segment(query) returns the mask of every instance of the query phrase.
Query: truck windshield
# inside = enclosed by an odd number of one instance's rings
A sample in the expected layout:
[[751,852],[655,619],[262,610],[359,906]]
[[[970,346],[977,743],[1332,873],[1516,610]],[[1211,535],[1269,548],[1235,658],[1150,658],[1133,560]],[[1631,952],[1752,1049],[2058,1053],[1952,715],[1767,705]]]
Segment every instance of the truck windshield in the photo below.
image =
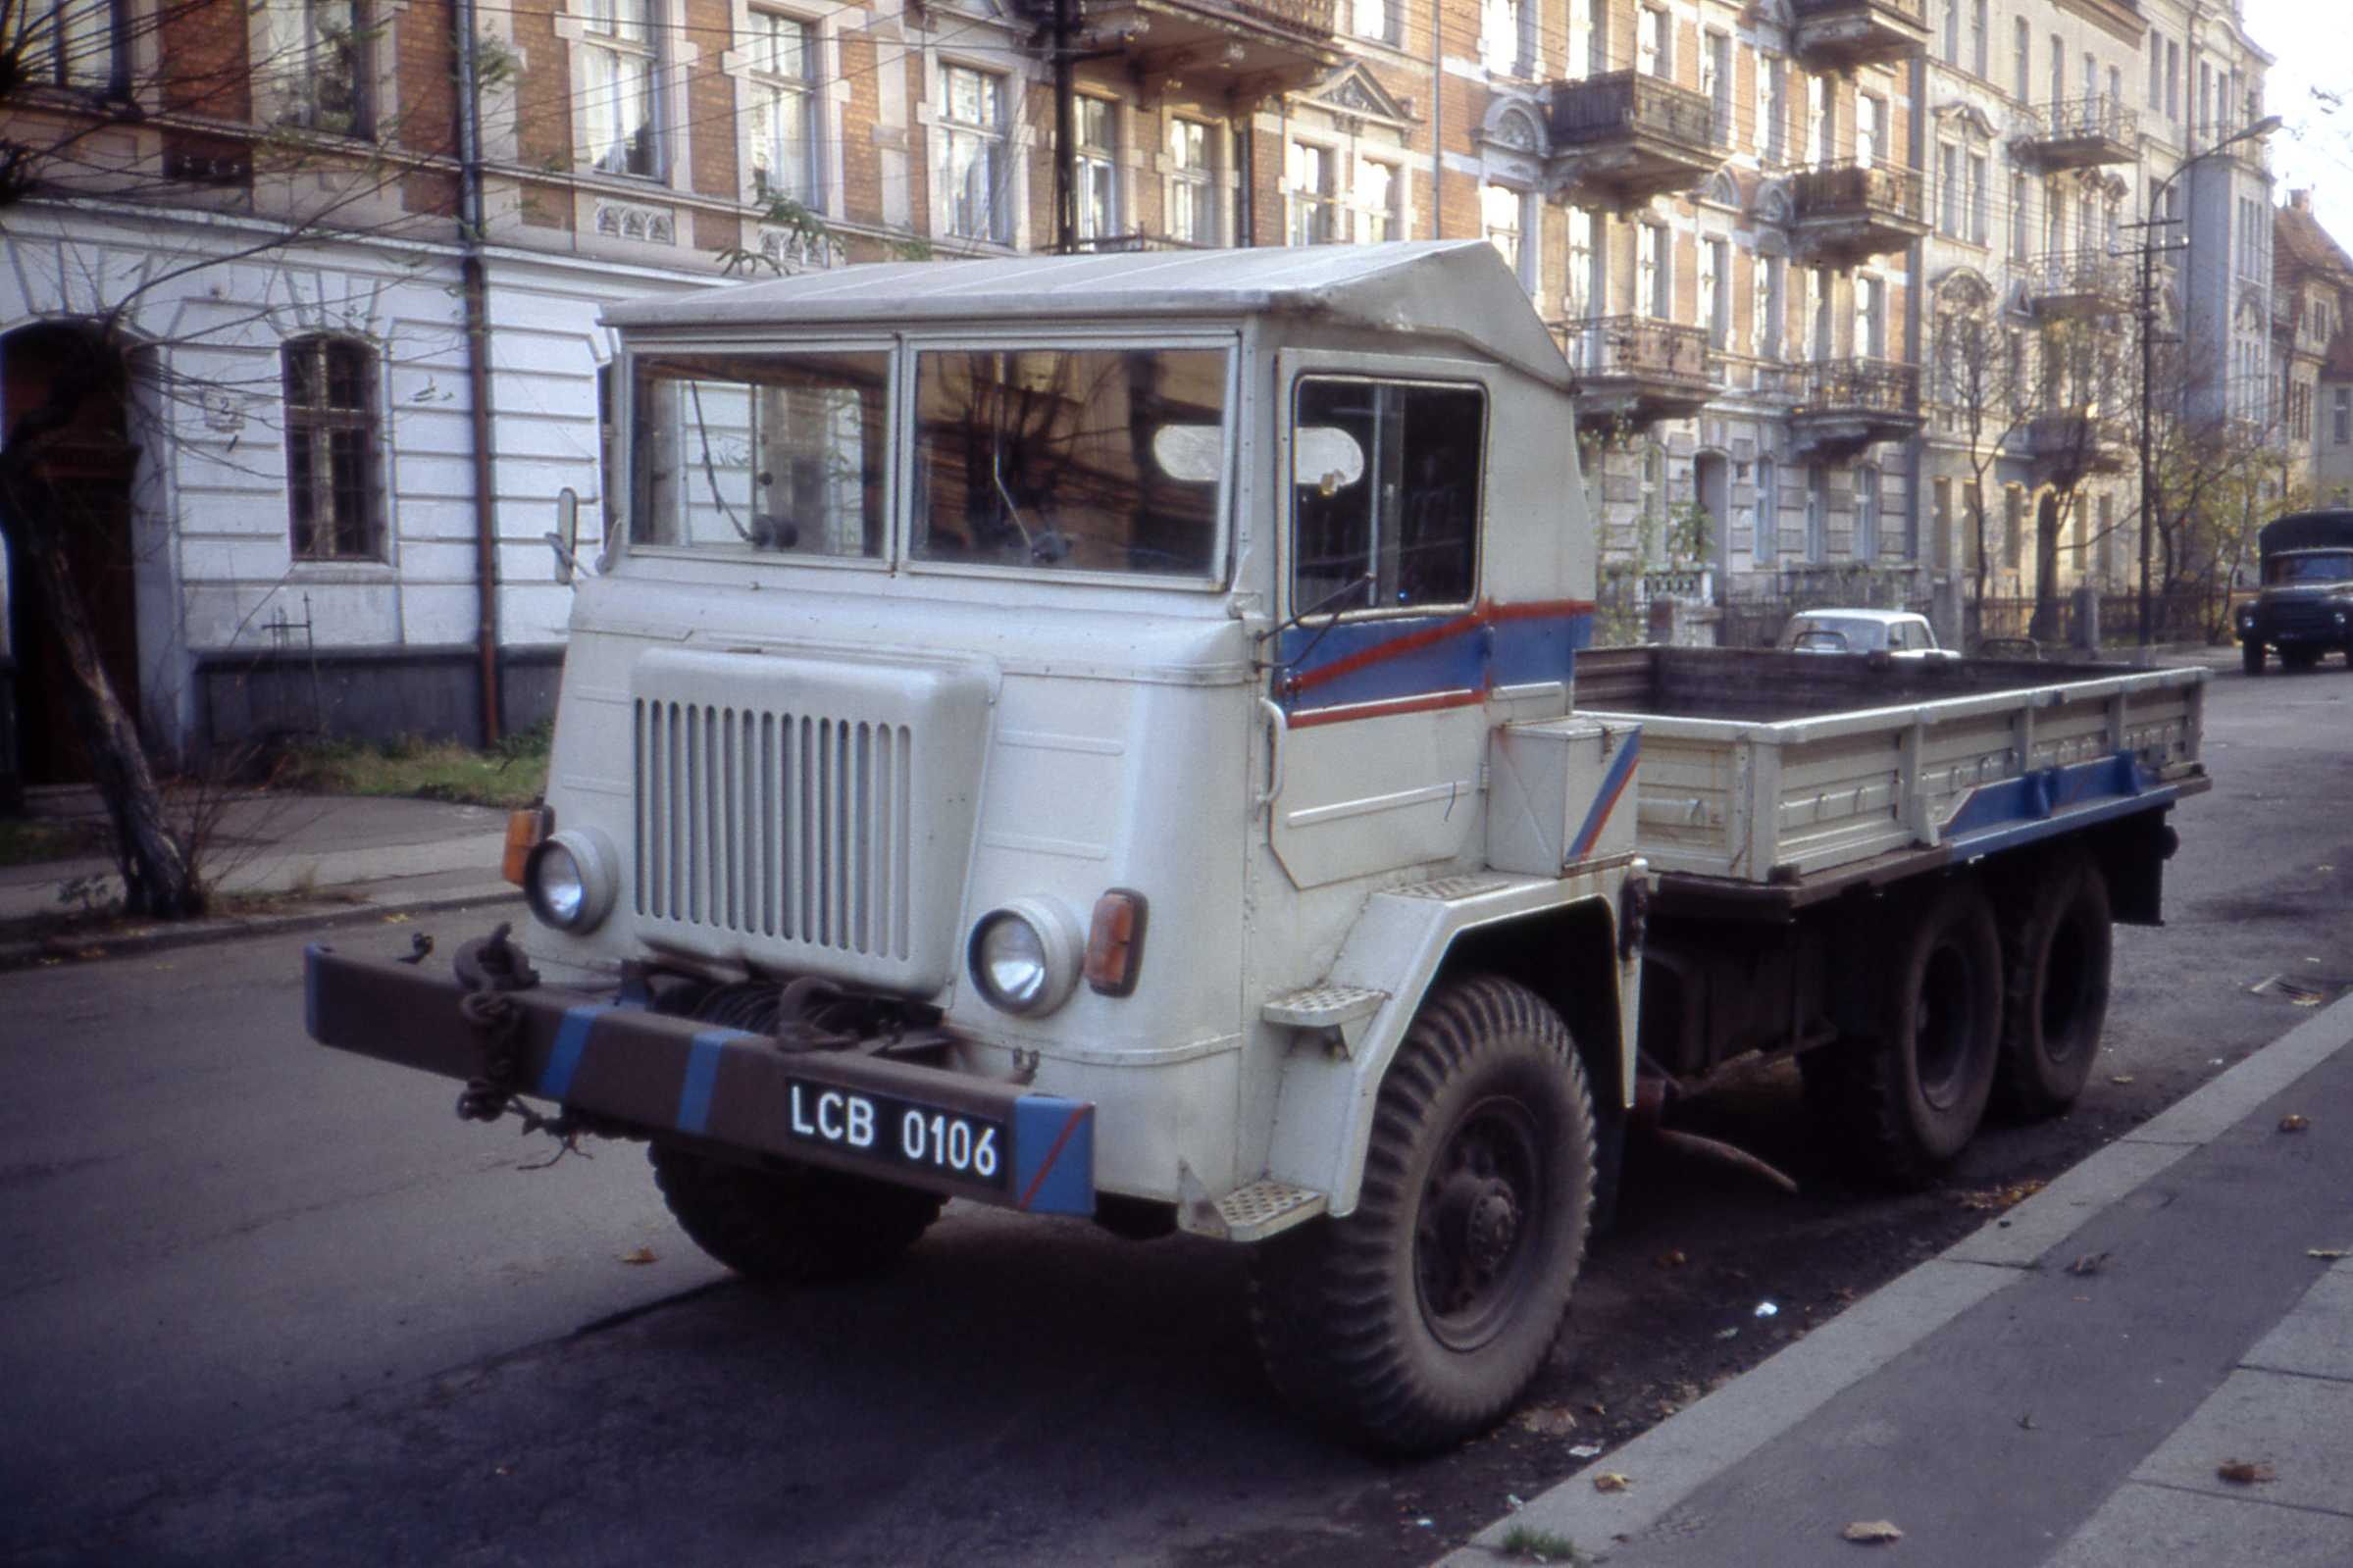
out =
[[2302,552],[2277,556],[2265,563],[2264,582],[2273,585],[2339,582],[2353,581],[2353,551]]
[[915,446],[910,551],[916,561],[1015,567],[1027,571],[1121,573],[1206,578],[1213,570],[1224,456],[1228,356],[1222,349],[1024,349],[924,350],[915,360]]
[[639,358],[633,403],[631,540],[636,544],[855,558],[877,558],[884,552],[889,353],[877,350],[779,353],[672,353]]

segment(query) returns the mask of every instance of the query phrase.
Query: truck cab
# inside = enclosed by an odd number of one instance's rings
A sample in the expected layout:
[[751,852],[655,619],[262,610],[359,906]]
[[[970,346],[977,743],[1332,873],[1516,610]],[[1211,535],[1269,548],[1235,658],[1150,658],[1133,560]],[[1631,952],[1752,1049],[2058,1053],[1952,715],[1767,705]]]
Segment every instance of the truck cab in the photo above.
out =
[[2266,526],[2258,534],[2261,583],[2257,597],[2234,611],[2234,626],[2247,675],[2262,675],[2268,652],[2275,650],[2289,669],[2311,668],[2327,651],[2342,651],[2353,669],[2353,510],[2338,509],[2287,515]]

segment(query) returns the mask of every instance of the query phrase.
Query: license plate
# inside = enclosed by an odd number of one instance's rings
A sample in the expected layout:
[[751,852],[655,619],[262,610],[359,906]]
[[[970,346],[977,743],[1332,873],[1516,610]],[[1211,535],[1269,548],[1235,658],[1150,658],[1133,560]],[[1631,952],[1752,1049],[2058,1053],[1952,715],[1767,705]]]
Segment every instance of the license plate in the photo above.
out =
[[989,1119],[873,1093],[796,1080],[789,1081],[789,1131],[794,1139],[908,1168],[1001,1188],[1006,1185],[1011,1150],[1005,1128]]

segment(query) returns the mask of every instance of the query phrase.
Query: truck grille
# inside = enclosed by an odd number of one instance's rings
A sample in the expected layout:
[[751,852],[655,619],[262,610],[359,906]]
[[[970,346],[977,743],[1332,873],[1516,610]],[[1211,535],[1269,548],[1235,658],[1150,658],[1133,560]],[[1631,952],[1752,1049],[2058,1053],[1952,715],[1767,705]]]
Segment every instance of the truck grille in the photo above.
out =
[[644,916],[892,960],[910,956],[910,727],[843,717],[639,698],[636,704],[638,912]]
[[628,898],[639,936],[657,946],[928,997],[948,984],[957,966],[964,879],[973,839],[997,677],[983,665],[889,656],[842,657],[664,647],[640,653],[632,670],[634,835]]

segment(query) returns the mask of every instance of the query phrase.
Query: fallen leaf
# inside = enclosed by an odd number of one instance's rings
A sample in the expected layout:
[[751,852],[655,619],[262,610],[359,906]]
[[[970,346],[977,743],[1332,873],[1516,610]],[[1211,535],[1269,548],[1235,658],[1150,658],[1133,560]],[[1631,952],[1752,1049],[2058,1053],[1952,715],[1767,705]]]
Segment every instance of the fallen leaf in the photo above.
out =
[[1851,1522],[1842,1533],[1843,1539],[1854,1543],[1878,1544],[1891,1543],[1902,1539],[1903,1531],[1888,1520]]
[[383,922],[389,924],[407,923],[410,918],[409,914],[396,912],[387,914],[383,917]]
[[641,1246],[620,1255],[619,1261],[625,1265],[636,1266],[649,1265],[657,1261],[657,1254],[648,1246]]
[[1981,1212],[1998,1212],[2014,1207],[2042,1189],[2045,1184],[2037,1179],[2003,1187],[1957,1193],[1957,1200],[1964,1208]]
[[1622,1473],[1611,1471],[1601,1473],[1594,1478],[1593,1486],[1596,1491],[1602,1492],[1614,1492],[1626,1491],[1630,1485],[1630,1478]]
[[2067,1272],[2072,1275],[2086,1276],[2103,1272],[2111,1254],[2105,1250],[2080,1255],[2068,1266]]
[[2325,999],[2322,995],[2315,993],[2298,993],[2290,996],[2291,1004],[2299,1007],[2316,1008],[2322,1005]]
[[2276,1481],[2276,1472],[2271,1464],[2230,1458],[2224,1461],[2216,1470],[2220,1479],[2238,1485],[2252,1485]]
[[2111,1075],[2110,1084],[2120,1086],[2129,1086],[2135,1082],[2134,1076],[2129,1074]]
[[1572,1445],[1568,1450],[1570,1456],[1582,1459],[1588,1459],[1600,1456],[1604,1450],[1603,1445],[1596,1443]]
[[1576,1415],[1564,1406],[1533,1408],[1522,1412],[1516,1422],[1523,1430],[1539,1436],[1564,1436],[1577,1430],[1578,1422]]
[[2323,1260],[2339,1260],[2353,1256],[2353,1252],[2340,1248],[2310,1248],[2307,1252],[2308,1257]]
[[1669,1250],[1654,1258],[1654,1266],[1662,1270],[1684,1267],[1688,1261],[1687,1254],[1679,1248]]
[[2308,1130],[2310,1125],[2308,1118],[2300,1114],[2291,1113],[2282,1117],[2278,1124],[2278,1131],[2285,1133],[2296,1133]]

